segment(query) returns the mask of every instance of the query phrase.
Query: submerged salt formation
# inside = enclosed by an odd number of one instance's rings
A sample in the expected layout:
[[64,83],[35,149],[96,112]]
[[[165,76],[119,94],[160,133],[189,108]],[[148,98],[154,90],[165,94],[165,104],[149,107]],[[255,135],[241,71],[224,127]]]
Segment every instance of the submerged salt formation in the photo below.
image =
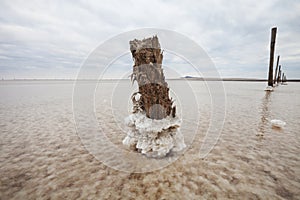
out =
[[279,128],[283,128],[286,124],[287,123],[281,120],[275,119],[274,119],[270,121],[272,126],[275,127]]
[[179,129],[181,121],[176,114],[176,108],[173,104],[173,100],[169,96],[169,89],[163,73],[162,64],[163,56],[157,36],[141,40],[136,39],[130,42],[130,48],[134,61],[133,72],[130,79],[137,82],[140,90],[132,95],[133,109],[133,113],[126,120],[126,124],[129,128],[126,138],[123,140],[123,144],[148,156],[155,157],[161,157],[167,155],[171,150],[175,151],[179,151],[185,148],[184,139]]
[[184,139],[179,129],[181,122],[178,117],[173,118],[171,117],[167,117],[161,120],[154,120],[149,118],[143,113],[136,113],[131,115],[125,120],[126,125],[130,128],[125,139],[123,140],[123,144],[128,145],[131,149],[136,150],[151,157],[162,157],[169,153],[171,150],[175,151],[179,151],[185,148]]
[[273,91],[273,87],[271,86],[267,86],[265,89],[265,91],[269,91],[272,92]]

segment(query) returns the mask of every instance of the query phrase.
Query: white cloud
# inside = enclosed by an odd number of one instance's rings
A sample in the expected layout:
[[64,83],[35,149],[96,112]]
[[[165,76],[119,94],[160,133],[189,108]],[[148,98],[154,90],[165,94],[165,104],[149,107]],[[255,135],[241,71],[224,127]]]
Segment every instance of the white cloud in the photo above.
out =
[[74,77],[80,65],[90,52],[102,42],[122,32],[145,27],[168,29],[181,33],[194,40],[206,50],[220,71],[221,75],[226,77],[234,76],[245,77],[251,74],[260,78],[264,78],[268,67],[270,30],[271,26],[278,26],[278,32],[276,46],[276,54],[280,54],[283,67],[289,77],[300,78],[300,69],[298,69],[300,57],[299,47],[300,41],[300,27],[299,18],[300,2],[291,0],[283,1],[268,0],[264,1],[223,1],[219,0],[191,1],[161,1],[157,0],[149,1],[122,1],[118,0],[102,1],[31,1],[7,0],[0,3],[0,76],[9,78],[16,77],[22,78],[32,74],[43,77],[58,76]]

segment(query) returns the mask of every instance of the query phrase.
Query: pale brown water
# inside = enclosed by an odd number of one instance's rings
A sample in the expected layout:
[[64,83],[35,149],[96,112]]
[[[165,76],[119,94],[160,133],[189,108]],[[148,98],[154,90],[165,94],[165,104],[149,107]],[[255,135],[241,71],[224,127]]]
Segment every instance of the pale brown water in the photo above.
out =
[[[177,161],[162,169],[146,173],[128,173],[115,170],[104,165],[85,149],[76,133],[72,110],[72,82],[63,81],[1,81],[0,89],[0,199],[144,199],[300,199],[300,138],[299,134],[300,124],[300,83],[291,83],[277,87],[274,92],[268,95],[263,91],[266,83],[230,82],[225,82],[226,96],[227,100],[226,107],[227,112],[221,138],[211,153],[204,159],[199,159],[199,150],[209,124],[211,106],[207,91],[203,82],[190,81],[197,89],[195,93],[199,99],[200,126],[191,146]],[[128,114],[123,106],[120,112],[113,117],[110,111],[103,115],[101,109],[109,110],[110,96],[105,99],[96,99],[97,106],[96,113],[101,125],[109,137],[118,147],[123,148],[121,142],[125,135],[117,123]],[[282,129],[271,128],[270,119],[281,119],[288,124]],[[192,118],[185,119],[183,130],[189,136],[189,123],[195,123]],[[180,87],[180,81],[172,81],[170,87]],[[105,87],[108,93],[112,88],[112,84],[108,82]],[[131,88],[130,83],[124,82],[123,86],[127,90]],[[256,132],[264,132],[264,137],[257,137]],[[192,111],[193,105],[181,105]],[[187,137],[188,144],[192,143],[192,138]],[[114,109],[118,109],[118,103],[114,103]]]

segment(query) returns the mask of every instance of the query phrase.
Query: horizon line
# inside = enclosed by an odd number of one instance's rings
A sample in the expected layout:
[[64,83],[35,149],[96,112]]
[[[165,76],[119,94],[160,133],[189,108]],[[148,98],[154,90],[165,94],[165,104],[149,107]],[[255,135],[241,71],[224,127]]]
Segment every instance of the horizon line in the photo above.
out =
[[[200,81],[246,81],[261,82],[268,81],[268,79],[266,78],[245,78],[233,77],[228,78],[208,77],[206,78],[202,77],[181,77],[177,78],[166,78],[166,80],[181,80]],[[0,81],[101,81],[99,80],[105,81],[124,80],[130,80],[130,78],[112,78],[94,79],[90,79],[88,78],[84,79],[64,78],[20,78],[6,79],[2,78]],[[292,79],[288,79],[287,82],[300,82],[300,78],[290,78]]]

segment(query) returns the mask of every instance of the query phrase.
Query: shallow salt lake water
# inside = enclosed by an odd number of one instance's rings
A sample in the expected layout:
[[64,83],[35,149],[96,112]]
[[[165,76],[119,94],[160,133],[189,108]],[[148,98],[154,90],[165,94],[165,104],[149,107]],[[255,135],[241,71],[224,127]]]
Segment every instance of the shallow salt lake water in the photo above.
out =
[[[276,87],[274,92],[270,93],[263,91],[267,83],[257,82],[224,82],[226,102],[221,98],[215,102],[219,105],[214,105],[205,82],[191,81],[187,82],[192,86],[194,99],[183,81],[168,81],[180,115],[183,121],[181,129],[188,147],[181,155],[161,169],[144,173],[132,173],[105,166],[87,147],[85,142],[93,142],[93,138],[88,137],[80,139],[76,131],[72,104],[73,81],[0,81],[0,199],[156,199],[300,199],[300,122],[300,83],[290,83]],[[129,98],[136,87],[128,81],[106,81],[95,90],[95,117],[101,128],[111,143],[118,149],[127,150],[121,143],[126,133],[123,121],[131,109]],[[199,156],[200,149],[210,125],[214,128],[211,122],[212,109],[225,104],[226,112],[224,125],[218,142],[211,152],[202,160]],[[279,119],[287,123],[283,129],[271,127],[271,119]],[[79,114],[75,120],[80,120],[82,128],[89,130],[89,120]],[[98,149],[105,149],[105,155],[113,155],[113,151],[104,145]],[[142,165],[146,158],[142,156],[136,162]],[[93,83],[82,83],[83,88]],[[216,86],[211,89],[223,91]],[[198,104],[194,104],[196,97]],[[256,136],[259,132],[262,136]]]

